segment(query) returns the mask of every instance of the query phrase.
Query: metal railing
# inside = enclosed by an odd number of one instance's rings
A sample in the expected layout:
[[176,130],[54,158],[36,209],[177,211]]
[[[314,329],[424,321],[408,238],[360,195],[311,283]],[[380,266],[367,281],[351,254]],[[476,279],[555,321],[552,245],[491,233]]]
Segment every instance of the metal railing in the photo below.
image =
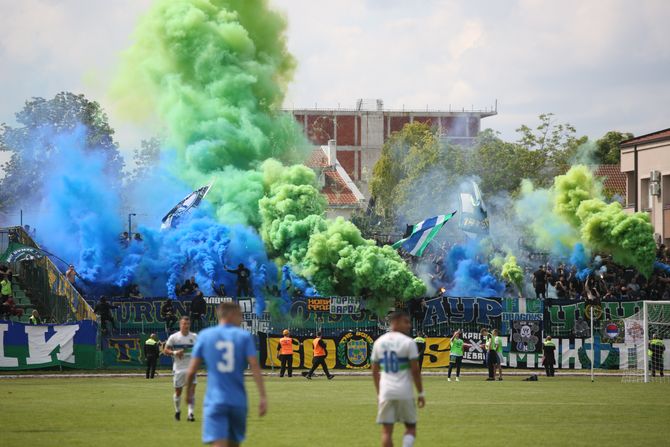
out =
[[[84,320],[90,320],[97,321],[97,317],[91,307],[49,258],[46,254],[42,253],[43,257],[10,262],[12,270],[17,274],[22,287],[29,295],[31,300],[38,308],[45,322],[61,323]],[[41,251],[40,247],[35,243],[22,227],[11,227],[0,230],[7,238],[7,247],[12,243],[21,244]]]

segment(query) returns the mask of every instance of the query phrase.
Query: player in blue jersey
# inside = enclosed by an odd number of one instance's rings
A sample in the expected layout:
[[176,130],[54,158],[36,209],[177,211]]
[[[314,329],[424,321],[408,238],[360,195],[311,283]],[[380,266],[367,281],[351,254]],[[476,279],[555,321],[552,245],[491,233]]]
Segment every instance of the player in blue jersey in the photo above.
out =
[[210,443],[216,447],[237,447],[244,440],[246,428],[247,408],[247,398],[244,383],[244,371],[249,364],[260,395],[259,412],[261,417],[267,412],[267,403],[264,385],[256,354],[256,348],[252,335],[239,327],[242,321],[242,311],[237,303],[225,302],[220,304],[217,310],[220,325],[204,329],[198,336],[187,375],[187,395],[194,393],[194,382],[197,371],[204,361],[208,375],[204,404],[202,438],[204,443]]

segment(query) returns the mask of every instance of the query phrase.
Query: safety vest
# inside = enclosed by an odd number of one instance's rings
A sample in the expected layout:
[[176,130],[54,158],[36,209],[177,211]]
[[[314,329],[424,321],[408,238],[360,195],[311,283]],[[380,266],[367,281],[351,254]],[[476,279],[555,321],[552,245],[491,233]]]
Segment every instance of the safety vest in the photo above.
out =
[[283,355],[292,355],[293,353],[293,341],[291,337],[284,337],[279,340],[280,346],[280,353]]
[[3,279],[0,283],[0,294],[7,296],[11,295],[12,293],[12,287],[11,282],[5,279]]
[[314,357],[321,357],[326,355],[325,349],[320,345],[320,341],[323,339],[320,337],[318,337],[313,340],[313,353]]
[[414,340],[414,342],[420,344],[424,344],[426,343],[426,339],[422,337],[416,337]]
[[663,341],[660,339],[652,339],[650,343],[653,345],[664,345]]
[[31,315],[29,318],[30,324],[35,325],[37,325],[38,324],[37,319],[35,316]]
[[148,338],[145,343],[147,345],[152,346],[157,344],[157,341],[151,338]]
[[544,346],[549,346],[554,347],[556,346],[552,340],[549,340],[544,342]]

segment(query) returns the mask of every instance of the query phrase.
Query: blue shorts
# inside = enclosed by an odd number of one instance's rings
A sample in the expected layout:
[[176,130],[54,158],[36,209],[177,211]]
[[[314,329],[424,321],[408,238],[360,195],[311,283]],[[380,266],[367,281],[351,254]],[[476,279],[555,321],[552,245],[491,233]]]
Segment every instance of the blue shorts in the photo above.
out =
[[240,443],[244,440],[246,430],[247,408],[243,407],[237,407],[226,405],[205,405],[203,410],[203,426],[202,437],[203,443],[211,443],[218,440],[228,440],[236,443]]

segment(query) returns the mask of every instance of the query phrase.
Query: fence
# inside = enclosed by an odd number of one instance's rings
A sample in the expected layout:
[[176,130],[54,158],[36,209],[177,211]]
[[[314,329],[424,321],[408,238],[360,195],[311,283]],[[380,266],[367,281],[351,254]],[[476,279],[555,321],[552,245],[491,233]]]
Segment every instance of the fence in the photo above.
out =
[[2,236],[0,240],[6,240],[6,247],[4,252],[9,252],[15,247],[21,250],[28,248],[34,249],[31,256],[12,259],[11,252],[7,256],[13,272],[18,275],[20,284],[30,296],[31,300],[38,308],[44,320],[48,322],[62,323],[86,320],[96,321],[97,317],[91,307],[48,257],[26,232],[22,227],[12,227],[1,230]]

